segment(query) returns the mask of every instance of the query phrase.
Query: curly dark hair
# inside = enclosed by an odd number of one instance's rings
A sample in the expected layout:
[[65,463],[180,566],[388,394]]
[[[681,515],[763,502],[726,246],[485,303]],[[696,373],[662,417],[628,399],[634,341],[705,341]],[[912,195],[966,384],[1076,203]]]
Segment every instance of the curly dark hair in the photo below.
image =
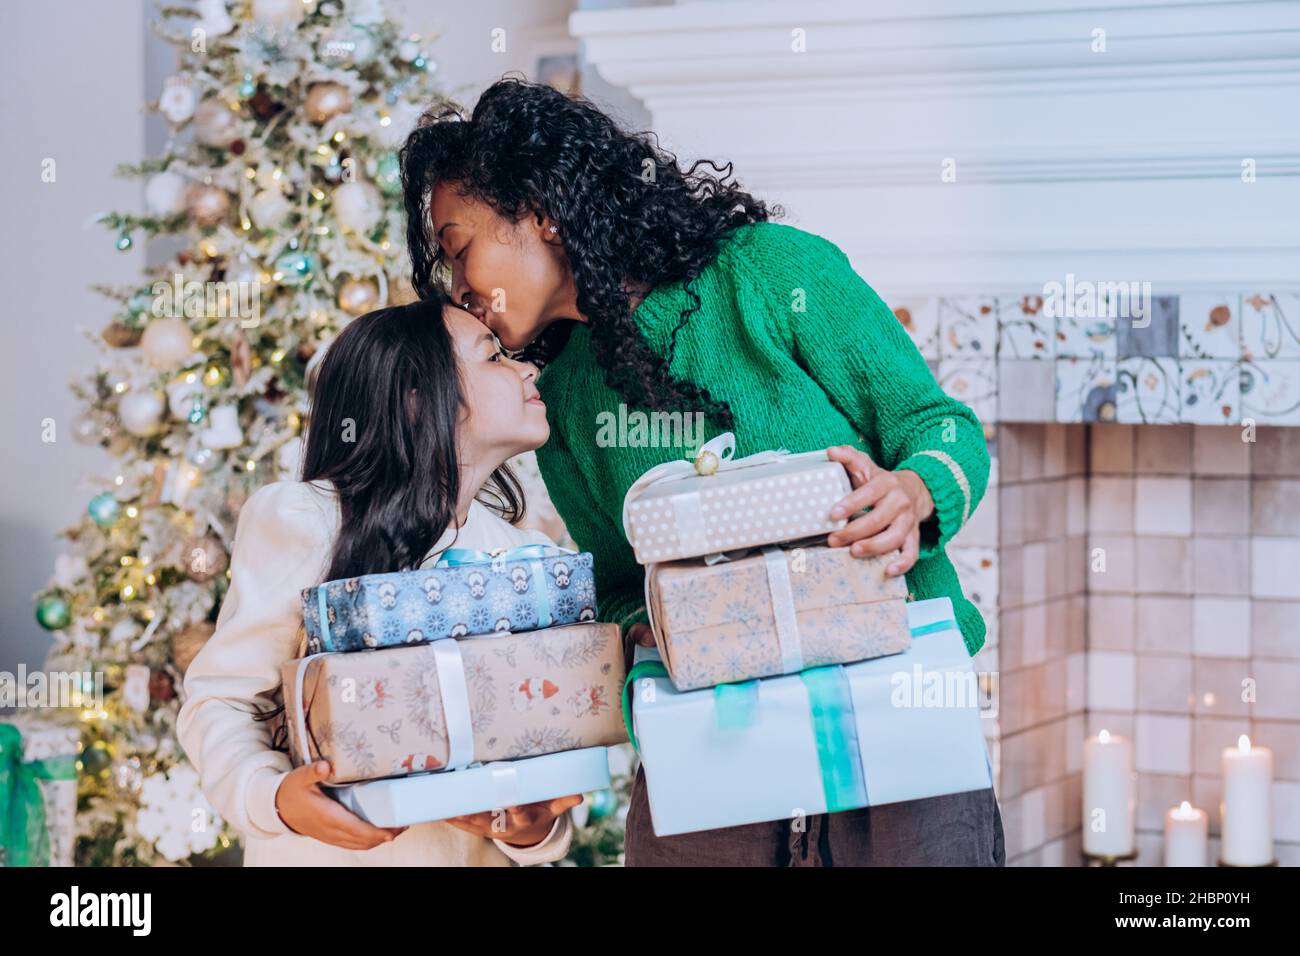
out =
[[[425,112],[400,152],[414,290],[423,297],[442,284],[443,252],[432,236],[428,205],[435,184],[451,182],[468,198],[483,201],[511,222],[541,214],[557,225],[574,276],[578,309],[589,321],[593,346],[609,386],[630,403],[656,410],[706,409],[726,428],[732,425],[731,410],[700,385],[678,379],[669,372],[678,333],[701,303],[691,283],[716,256],[724,239],[738,226],[768,219],[773,212],[734,181],[731,166],[702,159],[683,171],[674,155],[660,148],[653,133],[629,133],[588,100],[563,94],[550,86],[507,77],[486,89],[468,119],[456,105],[441,101]],[[649,288],[680,280],[691,301],[674,328],[666,357],[654,352],[632,320],[629,289]],[[557,321],[524,351],[524,357],[541,365],[560,351],[573,325]]]

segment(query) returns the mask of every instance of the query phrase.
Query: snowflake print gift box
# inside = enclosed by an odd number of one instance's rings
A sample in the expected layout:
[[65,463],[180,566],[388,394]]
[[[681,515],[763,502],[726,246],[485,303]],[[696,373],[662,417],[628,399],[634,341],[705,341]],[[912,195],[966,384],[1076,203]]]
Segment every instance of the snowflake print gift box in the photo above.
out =
[[592,555],[553,546],[534,544],[492,553],[450,547],[432,568],[370,575],[328,582],[303,591],[304,621],[309,653],[355,651],[479,635],[532,630],[595,620],[596,608]]
[[287,662],[282,668],[285,714],[292,756],[298,766],[323,757],[332,763],[332,784],[463,768],[481,763],[615,744],[628,740],[618,704],[624,677],[623,653],[617,625],[586,622],[526,633],[485,636],[384,649],[369,653],[325,653]]
[[807,668],[865,660],[903,652],[912,644],[907,618],[907,591],[904,577],[884,574],[893,554],[855,559],[847,549],[810,542],[804,545],[768,546],[711,565],[699,560],[653,564],[647,572],[646,605],[659,650],[675,688],[685,690],[802,671]]
[[668,461],[651,469],[636,480],[625,495],[622,514],[623,526],[638,562],[645,565],[824,535],[846,525],[847,519],[830,520],[829,512],[852,488],[844,466],[828,459],[825,450],[796,454],[780,451],[767,451],[734,459],[735,437],[729,431],[704,444],[693,460]]

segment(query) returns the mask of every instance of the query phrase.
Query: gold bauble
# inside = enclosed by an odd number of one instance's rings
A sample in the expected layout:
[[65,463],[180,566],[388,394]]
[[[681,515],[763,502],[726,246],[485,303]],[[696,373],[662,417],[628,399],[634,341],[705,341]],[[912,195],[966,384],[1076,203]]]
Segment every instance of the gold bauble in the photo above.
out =
[[217,225],[226,219],[230,209],[230,197],[226,191],[216,186],[201,184],[197,184],[188,191],[186,199],[186,209],[191,219],[201,227],[211,227]]
[[714,452],[708,451],[701,451],[694,462],[697,473],[703,476],[709,476],[715,474],[718,470],[720,462],[719,457]]
[[347,88],[335,82],[320,82],[312,85],[308,91],[304,108],[309,119],[317,125],[321,125],[338,115],[347,111],[351,106],[351,95]]
[[372,281],[351,278],[342,283],[339,289],[337,300],[338,306],[349,314],[355,317],[371,311],[377,307],[379,299],[378,289]]
[[212,622],[202,621],[183,630],[174,636],[172,640],[172,658],[179,670],[183,674],[201,649],[215,631],[215,626]]

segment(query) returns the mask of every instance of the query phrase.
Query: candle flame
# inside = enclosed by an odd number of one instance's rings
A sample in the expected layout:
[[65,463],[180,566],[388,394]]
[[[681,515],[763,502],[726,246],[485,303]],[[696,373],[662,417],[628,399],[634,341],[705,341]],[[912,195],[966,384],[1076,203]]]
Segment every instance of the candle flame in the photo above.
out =
[[1110,739],[1110,735],[1107,729],[1102,729],[1099,734],[1098,738],[1101,743],[1108,743]]
[[1239,752],[1249,752],[1251,749],[1251,744],[1249,738],[1246,734],[1242,734],[1238,739],[1237,746]]
[[1181,802],[1179,809],[1180,813],[1185,814],[1189,814],[1191,811],[1191,805],[1189,801],[1185,800]]

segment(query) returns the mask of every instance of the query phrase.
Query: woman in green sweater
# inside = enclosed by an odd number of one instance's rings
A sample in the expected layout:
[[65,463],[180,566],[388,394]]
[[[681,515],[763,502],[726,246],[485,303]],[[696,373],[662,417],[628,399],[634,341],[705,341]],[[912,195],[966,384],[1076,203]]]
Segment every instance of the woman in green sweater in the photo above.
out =
[[[623,497],[635,478],[656,464],[682,458],[720,431],[734,431],[737,457],[776,447],[801,452],[829,447],[850,473],[853,490],[840,504],[851,521],[827,541],[860,557],[896,553],[888,573],[905,575],[913,599],[949,596],[970,654],[984,644],[985,624],[963,592],[944,545],[968,520],[988,485],[989,459],[981,425],[971,409],[945,395],[901,325],[834,244],[811,233],[769,221],[769,210],[711,162],[683,170],[647,136],[626,133],[596,107],[543,86],[505,79],[486,90],[468,119],[453,111],[427,113],[402,149],[402,168],[415,289],[424,296],[439,284],[494,331],[503,346],[543,366],[539,384],[551,427],[550,441],[536,454],[549,492],[577,545],[594,554],[601,619],[622,625],[626,640],[651,644],[644,603],[644,570],[634,559],[620,520]],[[1003,865],[1001,816],[992,789],[811,817],[800,827],[778,821],[657,839],[652,832],[642,771],[638,771],[627,821],[627,864]],[[601,427],[625,410],[676,412],[687,425],[702,423],[685,445],[641,442]]]

